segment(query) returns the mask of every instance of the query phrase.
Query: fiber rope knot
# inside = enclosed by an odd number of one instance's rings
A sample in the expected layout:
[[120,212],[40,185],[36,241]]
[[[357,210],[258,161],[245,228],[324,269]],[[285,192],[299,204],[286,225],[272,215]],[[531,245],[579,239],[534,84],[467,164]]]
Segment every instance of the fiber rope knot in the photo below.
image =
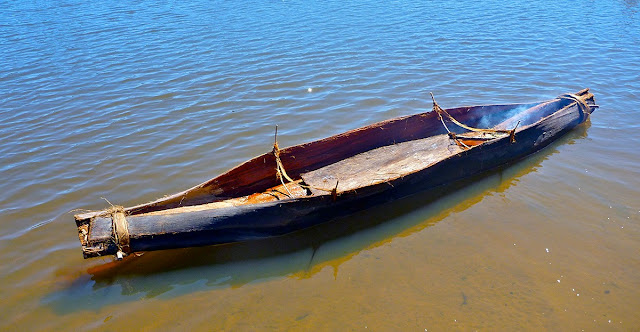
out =
[[[285,180],[288,182],[295,182],[286,172],[285,168],[280,157],[280,149],[277,142],[277,134],[278,126],[276,126],[274,142],[272,153],[274,156],[276,163],[276,176],[283,186],[289,195],[289,197],[295,196],[291,193],[286,185]],[[301,187],[309,189],[315,189],[331,193],[332,199],[335,201],[337,198],[337,189],[339,181],[338,179],[334,188],[330,189],[321,188],[308,185],[301,183],[297,184]]]
[[128,227],[128,223],[125,217],[126,213],[124,207],[120,206],[116,206],[112,205],[105,213],[106,215],[111,217],[112,221],[112,225],[114,241],[119,251],[116,254],[116,258],[119,260],[131,253],[130,242],[130,237]]
[[560,99],[565,99],[575,101],[578,106],[584,118],[585,118],[589,117],[592,111],[591,106],[587,104],[585,100],[581,97],[575,94],[572,94],[568,93],[559,96]]
[[275,158],[276,164],[276,177],[278,178],[289,195],[289,197],[293,197],[293,195],[290,191],[286,185],[284,181],[285,179],[290,182],[294,182],[294,180],[290,178],[285,169],[280,157],[280,150],[277,141],[277,131],[278,127],[276,126],[275,136],[274,140],[274,144],[272,152]]
[[282,180],[282,174],[280,170],[281,161],[280,158],[280,150],[278,146],[277,142],[275,142],[273,147],[272,152],[276,160],[276,177],[280,180]]

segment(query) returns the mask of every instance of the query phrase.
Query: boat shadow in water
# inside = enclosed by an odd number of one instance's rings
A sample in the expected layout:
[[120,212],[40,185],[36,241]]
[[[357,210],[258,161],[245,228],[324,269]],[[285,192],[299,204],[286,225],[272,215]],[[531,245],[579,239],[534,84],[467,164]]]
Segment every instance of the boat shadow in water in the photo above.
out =
[[160,296],[169,298],[208,289],[238,287],[248,283],[263,281],[278,277],[307,278],[328,266],[332,267],[336,276],[339,265],[349,260],[359,252],[380,246],[396,238],[410,235],[435,224],[453,213],[463,211],[481,201],[485,196],[504,191],[519,181],[520,177],[536,171],[545,159],[558,152],[558,147],[565,144],[571,144],[586,137],[590,122],[585,122],[546,148],[527,158],[437,189],[381,203],[370,208],[304,230],[273,238],[215,246],[147,252],[141,256],[132,255],[121,261],[114,261],[90,267],[87,273],[46,297],[43,301],[56,312],[62,314],[85,310],[96,310],[108,305]]

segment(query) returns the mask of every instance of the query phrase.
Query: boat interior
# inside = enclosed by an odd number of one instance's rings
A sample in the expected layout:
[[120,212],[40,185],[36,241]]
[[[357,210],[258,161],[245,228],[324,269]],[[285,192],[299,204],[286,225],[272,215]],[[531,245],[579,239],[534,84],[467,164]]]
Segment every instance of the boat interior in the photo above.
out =
[[[355,190],[371,185],[391,181],[417,171],[448,157],[465,149],[444,134],[429,137],[376,148],[339,161],[312,171],[300,174],[300,178],[289,181],[284,180],[278,185],[270,188],[262,192],[210,203],[151,212],[146,215],[155,215],[205,210],[233,206],[262,203],[311,196],[336,194]],[[274,177],[276,172],[274,166]]]

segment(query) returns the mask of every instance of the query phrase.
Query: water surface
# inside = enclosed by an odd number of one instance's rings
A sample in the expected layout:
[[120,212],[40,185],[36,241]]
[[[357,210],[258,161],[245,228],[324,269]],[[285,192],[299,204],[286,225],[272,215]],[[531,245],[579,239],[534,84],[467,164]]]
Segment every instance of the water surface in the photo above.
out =
[[[66,1],[0,2],[0,175],[3,198],[0,202],[0,329],[21,330],[85,329],[318,330],[564,330],[638,329],[640,300],[640,113],[637,109],[640,86],[640,6],[637,0],[591,1],[346,1],[121,1],[112,3]],[[442,192],[421,194],[281,239],[226,246],[156,252],[115,264],[110,257],[83,261],[72,216],[75,209],[101,209],[112,203],[133,206],[193,186],[271,148],[273,128],[278,123],[280,146],[312,141],[377,121],[431,109],[428,92],[433,91],[443,107],[477,104],[533,102],[590,87],[600,105],[590,121],[531,158]]]

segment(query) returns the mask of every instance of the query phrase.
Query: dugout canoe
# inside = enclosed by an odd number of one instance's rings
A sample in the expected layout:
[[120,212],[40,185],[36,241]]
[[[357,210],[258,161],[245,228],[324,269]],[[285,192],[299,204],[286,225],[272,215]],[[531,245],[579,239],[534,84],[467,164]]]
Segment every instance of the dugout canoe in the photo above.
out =
[[280,149],[276,140],[272,151],[256,157],[210,180],[189,189],[155,201],[125,208],[113,206],[108,209],[74,215],[84,258],[115,254],[117,258],[136,252],[227,243],[276,236],[313,226],[379,203],[451,183],[517,160],[541,149],[568,131],[586,121],[597,106],[592,93],[585,89],[573,94],[565,94],[553,99],[536,103],[472,106],[443,109],[434,101],[433,111],[383,121],[316,141]]

